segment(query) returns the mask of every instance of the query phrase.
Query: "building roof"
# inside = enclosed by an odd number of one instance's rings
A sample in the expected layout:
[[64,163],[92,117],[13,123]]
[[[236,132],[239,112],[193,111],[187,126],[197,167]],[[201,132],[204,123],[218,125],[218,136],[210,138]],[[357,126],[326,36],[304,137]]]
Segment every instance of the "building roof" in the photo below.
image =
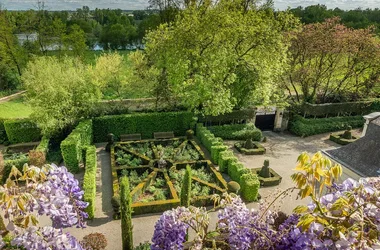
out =
[[346,167],[352,170],[361,176],[370,177],[380,176],[378,172],[380,169],[380,116],[370,122],[365,136],[350,144],[336,149],[330,150],[326,150],[324,153],[334,160]]

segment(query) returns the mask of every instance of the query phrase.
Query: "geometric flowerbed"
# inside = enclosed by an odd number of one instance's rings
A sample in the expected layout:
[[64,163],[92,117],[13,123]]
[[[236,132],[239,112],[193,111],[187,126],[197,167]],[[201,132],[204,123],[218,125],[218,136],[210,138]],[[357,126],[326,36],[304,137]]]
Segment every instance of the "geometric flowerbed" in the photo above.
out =
[[247,155],[261,155],[265,154],[266,150],[260,143],[252,141],[250,141],[252,145],[252,147],[250,148],[246,148],[246,146],[247,142],[238,142],[234,144],[235,148],[241,153]]
[[119,178],[124,175],[129,178],[130,188],[132,199],[132,203],[133,215],[149,213],[162,212],[181,205],[179,197],[186,166],[188,165],[192,168],[191,203],[198,206],[211,204],[210,196],[216,193],[221,194],[227,191],[227,183],[209,160],[206,160],[203,152],[194,140],[188,140],[184,137],[179,138],[165,139],[155,139],[124,142],[120,142],[111,147],[111,161],[113,181],[113,195],[117,197],[119,194]]
[[346,145],[351,143],[357,140],[358,138],[354,136],[352,136],[351,127],[350,127],[343,133],[334,133],[330,134],[330,135],[329,139],[332,141],[341,145]]

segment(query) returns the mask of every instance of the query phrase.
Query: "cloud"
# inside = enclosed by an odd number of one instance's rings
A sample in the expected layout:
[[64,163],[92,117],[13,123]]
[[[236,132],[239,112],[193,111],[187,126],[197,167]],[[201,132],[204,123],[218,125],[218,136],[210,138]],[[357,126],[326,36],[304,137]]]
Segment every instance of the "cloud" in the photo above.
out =
[[[149,5],[147,0],[45,0],[45,6],[50,10],[74,10],[83,6],[88,6],[92,9],[99,8],[119,8],[125,10],[145,9]],[[371,8],[380,8],[380,0],[275,0],[275,9],[284,9],[302,6],[304,7],[317,4],[323,4],[330,8],[336,8],[336,7],[347,10],[347,9],[364,8],[362,9]],[[37,0],[0,0],[0,3],[6,8],[12,10],[16,10],[35,9]]]

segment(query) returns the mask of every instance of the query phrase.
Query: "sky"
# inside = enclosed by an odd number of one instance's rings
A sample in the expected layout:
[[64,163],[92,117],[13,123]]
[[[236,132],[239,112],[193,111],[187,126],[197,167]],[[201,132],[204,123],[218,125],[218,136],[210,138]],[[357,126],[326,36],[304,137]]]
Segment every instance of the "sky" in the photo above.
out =
[[[119,8],[125,10],[145,9],[148,5],[148,0],[44,0],[46,8],[49,10],[74,10],[83,6],[88,6],[92,9],[99,8],[112,8],[110,9]],[[329,8],[333,8],[337,7],[345,10],[349,9],[364,8],[362,9],[371,8],[380,8],[380,0],[303,0],[274,0],[275,8],[283,10],[289,7],[308,6],[318,4],[324,4]],[[7,9],[12,10],[16,10],[35,9],[37,0],[0,0],[0,4]]]

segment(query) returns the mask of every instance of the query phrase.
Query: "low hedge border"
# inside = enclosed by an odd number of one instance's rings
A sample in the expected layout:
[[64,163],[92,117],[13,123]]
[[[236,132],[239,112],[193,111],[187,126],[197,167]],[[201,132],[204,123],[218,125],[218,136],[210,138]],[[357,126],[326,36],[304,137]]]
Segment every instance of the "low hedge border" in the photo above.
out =
[[69,171],[75,173],[79,172],[79,163],[83,161],[83,151],[88,145],[92,144],[93,139],[92,138],[92,120],[87,120],[79,123],[77,127],[72,131],[66,139],[62,141],[60,146],[63,159],[64,159],[65,165]]
[[244,142],[238,142],[234,144],[235,148],[241,153],[247,155],[261,155],[265,154],[266,150],[261,144],[257,142],[253,142],[253,144],[257,147],[253,149],[248,149],[244,148]]
[[281,183],[282,177],[276,172],[271,168],[269,168],[269,172],[271,176],[272,177],[267,178],[261,177],[259,174],[261,170],[261,168],[255,168],[251,170],[253,171],[252,172],[258,176],[258,179],[260,183],[260,186],[262,186],[266,187],[279,185]]
[[255,141],[261,141],[262,137],[262,133],[261,130],[255,127],[254,124],[234,124],[232,125],[212,126],[207,128],[217,137],[220,137],[225,140],[244,140],[251,139]]
[[347,139],[340,137],[344,134],[342,133],[338,133],[340,134],[330,134],[329,140],[330,140],[338,144],[343,145],[347,145],[357,140],[359,138],[357,138],[353,136],[352,135],[352,139]]
[[39,141],[41,138],[41,130],[37,127],[36,123],[35,123],[28,119],[18,119],[12,120],[14,119],[10,120],[5,120],[4,122],[4,126],[6,133],[8,139],[11,144],[22,143]]
[[84,197],[84,201],[89,203],[85,210],[88,214],[88,219],[93,219],[95,215],[95,209],[96,187],[96,176],[97,164],[96,147],[94,146],[89,146],[86,150],[86,154],[85,171],[83,183]]
[[362,116],[342,117],[323,118],[311,119],[306,119],[300,116],[296,115],[289,122],[289,129],[292,133],[303,137],[330,132],[342,130],[346,129],[350,126],[353,128],[359,128],[363,126],[365,121]]

